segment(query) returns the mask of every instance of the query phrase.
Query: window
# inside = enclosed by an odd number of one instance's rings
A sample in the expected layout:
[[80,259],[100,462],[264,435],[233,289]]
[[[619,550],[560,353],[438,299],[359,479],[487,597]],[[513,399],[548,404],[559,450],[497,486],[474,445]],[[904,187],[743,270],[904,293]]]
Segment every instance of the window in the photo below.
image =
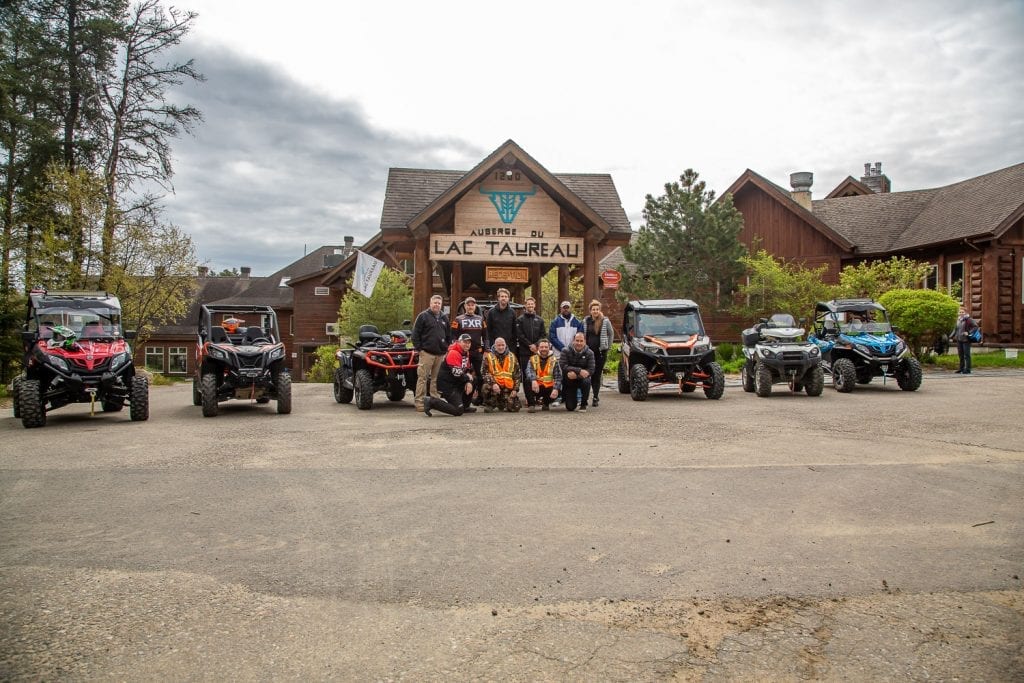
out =
[[187,371],[187,347],[168,347],[168,373],[173,374],[185,374]]
[[947,285],[950,296],[961,301],[963,300],[964,261],[957,261],[948,263],[947,274]]
[[933,290],[938,290],[938,284],[937,273],[938,267],[936,264],[931,264],[929,273],[925,277],[922,283],[923,288]]
[[329,287],[315,287],[314,292],[314,296],[328,296],[330,292]]
[[158,373],[164,373],[164,347],[147,346],[145,350],[145,366],[147,370]]

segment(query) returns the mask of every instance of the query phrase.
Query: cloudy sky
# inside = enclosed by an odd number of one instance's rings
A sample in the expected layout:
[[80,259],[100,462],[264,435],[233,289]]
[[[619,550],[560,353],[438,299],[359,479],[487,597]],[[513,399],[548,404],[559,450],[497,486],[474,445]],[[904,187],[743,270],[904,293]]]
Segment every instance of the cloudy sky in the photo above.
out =
[[166,202],[171,220],[193,234],[201,260],[216,269],[246,265],[265,276],[322,244],[340,244],[348,234],[360,244],[378,231],[388,167],[469,169],[510,137],[552,172],[610,172],[634,229],[639,229],[645,194],[658,194],[686,168],[694,168],[719,194],[748,167],[787,188],[789,172],[812,171],[814,197],[822,197],[848,175],[861,176],[864,162],[881,161],[896,191],[941,186],[1024,161],[1024,3],[1019,0],[939,0],[887,3],[812,2],[759,0],[650,2],[565,1],[324,3],[312,0],[177,0],[174,5],[200,14],[179,54],[192,57],[208,81],[175,91],[175,97],[200,107],[206,122],[175,144],[175,195]]

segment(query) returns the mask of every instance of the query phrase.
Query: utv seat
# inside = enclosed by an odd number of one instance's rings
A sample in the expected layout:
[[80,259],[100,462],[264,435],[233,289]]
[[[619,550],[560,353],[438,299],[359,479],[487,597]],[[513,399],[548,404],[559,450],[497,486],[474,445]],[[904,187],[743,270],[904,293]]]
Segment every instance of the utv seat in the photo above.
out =
[[210,332],[210,343],[231,343],[226,332],[222,326],[212,326]]
[[259,340],[267,340],[266,334],[262,328],[258,327],[251,327],[253,326],[247,328],[244,336],[243,344],[250,345]]
[[105,333],[102,324],[95,322],[91,322],[82,327],[81,338],[86,339],[103,337]]

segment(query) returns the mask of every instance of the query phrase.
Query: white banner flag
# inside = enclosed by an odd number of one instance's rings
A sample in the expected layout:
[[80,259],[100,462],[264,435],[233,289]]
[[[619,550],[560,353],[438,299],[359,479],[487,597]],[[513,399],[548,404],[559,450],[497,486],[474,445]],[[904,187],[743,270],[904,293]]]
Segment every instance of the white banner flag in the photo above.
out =
[[357,261],[353,281],[353,289],[368,298],[371,297],[380,273],[384,266],[384,262],[373,257],[361,251],[357,251]]

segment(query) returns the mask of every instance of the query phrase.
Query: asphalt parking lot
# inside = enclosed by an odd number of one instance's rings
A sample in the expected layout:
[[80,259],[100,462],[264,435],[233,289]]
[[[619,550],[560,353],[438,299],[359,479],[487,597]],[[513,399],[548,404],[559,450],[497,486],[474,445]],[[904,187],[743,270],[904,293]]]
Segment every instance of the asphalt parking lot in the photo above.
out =
[[132,424],[125,413],[89,416],[86,405],[51,412],[46,428],[27,430],[6,411],[0,421],[0,579],[0,679],[667,680],[1020,680],[1024,675],[1024,511],[1023,373],[980,370],[970,377],[930,372],[916,394],[873,383],[844,396],[827,387],[821,398],[791,395],[781,387],[767,400],[743,392],[733,378],[720,402],[661,388],[642,404],[605,387],[600,408],[587,411],[426,417],[379,394],[371,412],[333,402],[329,385],[295,385],[293,414],[280,417],[269,407],[230,401],[216,418],[202,418],[187,385],[153,388],[150,421]]

